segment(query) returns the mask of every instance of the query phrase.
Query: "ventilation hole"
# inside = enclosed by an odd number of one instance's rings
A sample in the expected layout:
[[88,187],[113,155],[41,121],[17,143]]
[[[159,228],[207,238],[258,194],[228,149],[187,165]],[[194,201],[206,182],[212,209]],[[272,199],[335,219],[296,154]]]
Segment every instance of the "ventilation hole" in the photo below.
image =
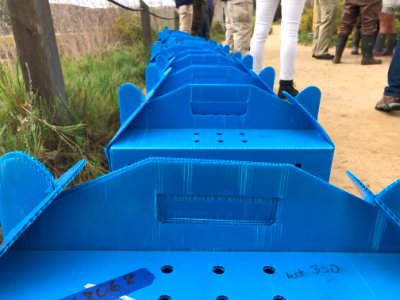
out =
[[199,135],[199,132],[195,132],[194,135]]
[[280,295],[277,295],[273,297],[273,300],[286,300],[285,297],[284,297]]
[[159,297],[158,300],[171,300],[172,298],[168,295],[163,295]]
[[246,134],[242,132],[238,133],[242,136],[244,136]]
[[224,273],[225,271],[223,267],[221,266],[215,266],[214,265],[213,270],[214,273],[219,275]]
[[247,143],[247,140],[242,140],[243,143]]
[[223,134],[219,132],[216,134],[220,136]]
[[217,295],[216,300],[228,300],[230,299],[226,296],[222,295],[218,296]]
[[264,272],[268,274],[274,274],[276,271],[274,267],[270,266],[264,266],[263,269]]
[[301,168],[302,167],[301,163],[297,163],[295,165],[297,168]]
[[219,143],[223,143],[223,140],[218,140]]
[[161,271],[166,274],[169,274],[173,272],[173,267],[169,265],[164,265],[166,266],[161,267]]
[[200,141],[198,140],[194,140],[195,143],[198,143]]

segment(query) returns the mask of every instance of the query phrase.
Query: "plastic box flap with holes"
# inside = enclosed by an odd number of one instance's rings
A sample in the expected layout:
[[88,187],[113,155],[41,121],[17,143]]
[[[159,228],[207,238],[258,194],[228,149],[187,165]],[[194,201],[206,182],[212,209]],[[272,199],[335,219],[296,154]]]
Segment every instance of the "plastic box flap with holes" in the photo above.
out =
[[152,156],[241,160],[267,162],[291,163],[325,180],[329,178],[334,149],[334,145],[316,119],[320,98],[320,91],[314,87],[305,88],[295,99],[289,97],[290,102],[283,101],[276,96],[254,85],[248,84],[188,84],[171,92],[158,97],[144,96],[141,91],[131,84],[124,84],[119,91],[121,128],[105,149],[111,171]]
[[[400,292],[400,255],[399,202],[400,182],[396,182],[376,196],[351,174],[366,200],[358,198],[292,165],[248,162],[166,158],[150,158],[63,192],[48,207],[0,259],[0,294],[2,299],[110,299],[169,300],[315,299],[397,299]],[[17,173],[20,182],[30,182],[27,173]],[[19,196],[23,198],[29,195],[30,189],[21,189]],[[14,188],[1,184],[2,191]],[[0,175],[9,176],[9,171]]]

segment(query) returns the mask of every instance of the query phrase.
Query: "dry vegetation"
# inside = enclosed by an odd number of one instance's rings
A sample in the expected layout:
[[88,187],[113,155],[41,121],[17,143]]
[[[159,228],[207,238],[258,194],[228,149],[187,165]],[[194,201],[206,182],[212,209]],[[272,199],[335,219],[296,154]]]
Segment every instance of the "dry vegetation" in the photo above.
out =
[[[139,19],[141,15],[137,12],[129,12],[117,7],[112,7],[105,9],[98,9],[62,4],[51,4],[51,9],[59,50],[61,56],[80,58],[89,53],[96,54],[108,49],[113,48],[121,42],[121,27],[120,20],[125,20],[129,18],[135,19],[140,27]],[[9,23],[8,14],[4,2],[0,0],[0,62],[6,63],[9,66],[15,63],[17,55],[11,27]],[[154,32],[157,32],[166,26],[172,27],[176,26],[173,21],[159,19],[151,16],[152,28]],[[152,8],[151,11],[164,17],[170,18],[174,17],[174,7],[163,7],[161,8]]]

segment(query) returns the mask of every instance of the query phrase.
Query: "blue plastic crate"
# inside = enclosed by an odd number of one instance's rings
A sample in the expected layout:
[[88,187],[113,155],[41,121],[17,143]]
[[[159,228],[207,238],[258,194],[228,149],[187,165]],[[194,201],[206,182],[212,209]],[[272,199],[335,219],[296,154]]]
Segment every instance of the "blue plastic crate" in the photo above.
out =
[[[243,162],[161,158],[150,158],[61,193],[0,259],[0,294],[2,299],[88,299],[114,299],[123,295],[139,300],[162,299],[182,300],[303,299],[397,299],[400,292],[400,280],[399,196],[400,182],[396,182],[376,196],[354,177],[355,182],[363,193],[366,201],[349,194],[291,165]],[[19,189],[17,201],[23,204],[36,189],[34,185],[40,176],[32,177],[29,165],[27,173],[22,166],[17,173],[10,169],[0,173],[2,184],[12,175],[22,183],[33,183]],[[14,186],[1,184],[1,193],[15,190]],[[1,169],[5,160],[0,160]],[[97,285],[87,289],[88,285]]]
[[119,95],[122,127],[105,149],[111,171],[150,157],[177,157],[242,160],[250,161],[290,163],[328,181],[330,172],[334,149],[333,143],[316,120],[320,98],[320,91],[316,88],[310,87],[301,92],[296,99],[291,99],[291,103],[280,100],[277,96],[250,84],[188,84],[160,97],[144,96],[134,85],[126,84],[120,88]]

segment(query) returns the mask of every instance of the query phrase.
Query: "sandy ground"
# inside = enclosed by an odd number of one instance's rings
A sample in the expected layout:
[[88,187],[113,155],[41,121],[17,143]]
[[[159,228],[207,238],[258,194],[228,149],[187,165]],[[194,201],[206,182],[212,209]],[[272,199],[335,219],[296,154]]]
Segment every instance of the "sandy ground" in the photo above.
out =
[[[330,61],[317,60],[311,57],[312,51],[310,46],[299,46],[296,67],[295,83],[299,90],[311,85],[315,85],[321,89],[322,93],[319,121],[332,139],[336,147],[331,176],[331,183],[354,194],[359,195],[352,183],[345,173],[347,169],[354,173],[376,193],[400,177],[400,113],[385,113],[379,112],[374,109],[375,104],[380,98],[387,83],[387,73],[391,58],[383,58],[383,65],[365,66],[360,65],[361,56],[350,55],[350,49],[346,49],[341,64],[335,65]],[[275,88],[277,87],[279,78],[279,62],[280,26],[274,26],[272,35],[268,38],[265,49],[265,65],[273,67],[277,73]],[[334,48],[329,51],[334,55]]]

